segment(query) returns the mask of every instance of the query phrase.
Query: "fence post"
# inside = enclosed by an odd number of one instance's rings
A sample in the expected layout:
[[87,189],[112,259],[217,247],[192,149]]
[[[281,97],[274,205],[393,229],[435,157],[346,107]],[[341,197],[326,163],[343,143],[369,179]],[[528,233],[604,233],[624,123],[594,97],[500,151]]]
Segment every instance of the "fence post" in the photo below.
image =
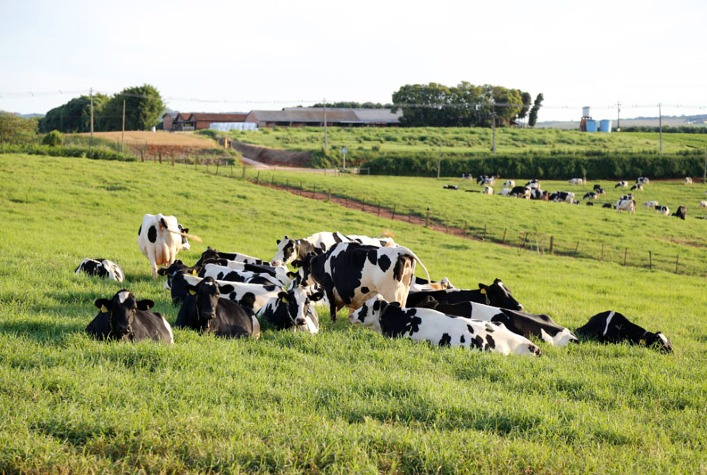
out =
[[246,175],[246,168],[244,164],[242,167],[242,179],[245,179]]
[[675,269],[675,273],[678,274],[679,257],[679,253],[677,256],[676,254],[676,262]]
[[604,244],[602,241],[601,246],[601,261],[605,260],[604,259]]
[[396,205],[394,205],[392,211],[392,215],[391,219],[395,219]]
[[485,240],[486,238],[487,230],[487,226],[485,223],[482,237],[482,240]]
[[652,251],[649,250],[649,270],[652,270]]
[[430,207],[427,207],[426,212],[426,218],[425,227],[429,227],[430,209]]
[[505,242],[506,236],[507,228],[504,228],[503,236],[502,238],[502,242]]
[[624,257],[624,264],[623,262],[624,267],[626,266],[627,262],[627,256],[628,248],[625,248]]
[[553,254],[554,248],[554,237],[552,234],[550,237],[550,244],[549,253],[552,254]]
[[377,205],[377,216],[380,217],[381,207],[380,208],[380,203],[378,200]]
[[331,201],[331,189],[329,186],[328,191],[328,201]]
[[579,253],[578,252],[579,242],[576,243],[575,254],[574,252],[575,256]]

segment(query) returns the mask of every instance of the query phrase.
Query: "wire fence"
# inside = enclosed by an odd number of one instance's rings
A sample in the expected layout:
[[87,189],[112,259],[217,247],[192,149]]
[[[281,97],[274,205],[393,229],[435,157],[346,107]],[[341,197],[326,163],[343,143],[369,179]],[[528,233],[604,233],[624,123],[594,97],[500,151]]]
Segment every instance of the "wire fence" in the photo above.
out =
[[[495,227],[462,219],[454,220],[437,218],[429,208],[422,210],[400,205],[387,206],[378,202],[368,202],[332,192],[331,188],[309,184],[304,181],[287,177],[278,177],[275,173],[259,172],[247,174],[248,167],[234,166],[232,160],[215,159],[211,157],[193,157],[190,161],[163,161],[159,163],[178,163],[193,166],[194,170],[211,174],[246,180],[254,184],[284,190],[302,197],[319,200],[325,200],[349,208],[373,214],[381,218],[405,222],[421,226],[451,235],[499,244],[543,255],[553,255],[615,263],[622,266],[653,270],[659,270],[680,274],[707,277],[707,264],[673,254],[645,249],[621,247],[602,241],[565,239],[548,233],[509,227]],[[338,174],[338,170],[332,170],[331,174]]]

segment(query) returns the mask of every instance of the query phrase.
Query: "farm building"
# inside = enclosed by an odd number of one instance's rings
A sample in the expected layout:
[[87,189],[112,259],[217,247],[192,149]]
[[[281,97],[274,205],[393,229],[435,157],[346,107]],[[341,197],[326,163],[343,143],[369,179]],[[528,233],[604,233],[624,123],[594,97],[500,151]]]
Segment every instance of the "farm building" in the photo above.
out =
[[322,126],[326,124],[330,126],[398,126],[402,112],[394,113],[387,109],[348,109],[338,108],[334,109],[314,108],[299,108],[288,108],[278,111],[254,110],[249,113],[244,121],[248,122],[257,123],[258,127],[264,127],[285,126],[289,127],[306,126]]
[[188,131],[209,129],[211,124],[222,123],[240,123],[245,122],[246,113],[179,113],[173,120],[170,128],[167,127],[167,121],[164,122],[164,130],[175,131]]

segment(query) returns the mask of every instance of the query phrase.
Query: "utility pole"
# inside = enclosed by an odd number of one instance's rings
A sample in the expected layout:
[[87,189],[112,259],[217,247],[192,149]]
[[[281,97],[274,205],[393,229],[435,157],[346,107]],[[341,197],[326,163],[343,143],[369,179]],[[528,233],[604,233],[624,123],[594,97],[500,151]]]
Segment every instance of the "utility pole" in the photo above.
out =
[[124,151],[124,141],[125,121],[125,112],[126,102],[124,98],[123,102],[122,119],[122,123],[121,144],[121,151]]
[[659,149],[661,156],[663,151],[662,130],[662,116],[661,105],[660,103],[658,104],[659,110]]
[[323,103],[324,105],[324,134],[324,151],[326,152],[328,148],[327,124],[327,115],[326,104],[326,100],[325,98]]
[[621,112],[620,106],[621,106],[620,102],[617,102],[617,126],[616,131],[619,132],[620,132],[620,110]]

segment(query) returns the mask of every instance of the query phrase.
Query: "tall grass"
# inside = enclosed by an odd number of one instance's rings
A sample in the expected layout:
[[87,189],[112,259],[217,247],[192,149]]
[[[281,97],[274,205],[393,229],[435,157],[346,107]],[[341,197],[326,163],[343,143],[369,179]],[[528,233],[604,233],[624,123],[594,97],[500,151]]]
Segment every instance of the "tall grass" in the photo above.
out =
[[[0,158],[0,220],[3,230],[0,258],[0,472],[326,472],[679,473],[705,473],[705,375],[707,337],[705,279],[534,253],[483,242],[474,242],[261,187],[191,167],[3,154]],[[177,314],[160,279],[152,280],[148,263],[136,247],[137,229],[144,213],[169,212],[206,241],[179,257],[193,263],[206,245],[270,258],[281,235],[303,236],[325,229],[372,235],[388,230],[419,255],[434,276],[447,275],[461,287],[501,277],[530,311],[549,313],[559,322],[575,329],[595,313],[614,308],[650,330],[661,330],[674,342],[675,354],[665,356],[646,348],[588,343],[560,349],[544,345],[542,358],[505,357],[391,340],[349,325],[342,316],[334,325],[322,311],[322,332],[316,336],[267,331],[260,340],[224,340],[177,330],[174,345],[105,343],[87,339],[82,330],[96,312],[92,302],[125,286],[141,298],[151,298],[171,323]],[[112,258],[123,267],[128,280],[122,284],[72,274],[81,257]],[[353,186],[372,188],[369,182],[357,182]]]

